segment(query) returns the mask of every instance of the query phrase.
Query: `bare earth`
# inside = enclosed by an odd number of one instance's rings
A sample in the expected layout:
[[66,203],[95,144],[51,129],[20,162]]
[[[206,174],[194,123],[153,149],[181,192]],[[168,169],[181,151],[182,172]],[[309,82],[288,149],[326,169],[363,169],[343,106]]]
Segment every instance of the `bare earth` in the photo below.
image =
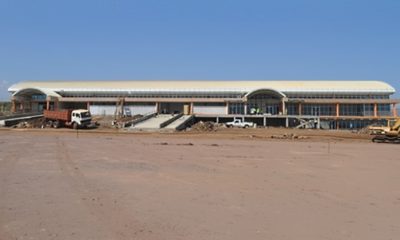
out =
[[310,137],[303,140],[272,140],[268,138],[269,130],[228,130],[216,133],[149,134],[76,133],[71,130],[59,131],[8,131],[0,131],[0,240],[35,239],[39,240],[56,239],[108,240],[117,239],[192,239],[217,240],[270,239],[278,240],[289,239],[303,240],[340,239],[399,239],[400,232],[400,145],[370,143],[367,136],[354,137],[347,133],[299,132]]

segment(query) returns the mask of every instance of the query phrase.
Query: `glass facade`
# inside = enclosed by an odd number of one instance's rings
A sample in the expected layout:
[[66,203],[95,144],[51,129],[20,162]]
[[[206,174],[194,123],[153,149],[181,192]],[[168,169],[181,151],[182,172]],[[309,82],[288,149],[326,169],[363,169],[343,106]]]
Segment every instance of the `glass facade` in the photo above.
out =
[[391,108],[390,104],[378,104],[377,107],[377,112],[378,116],[391,116],[392,112],[391,114]]
[[290,94],[286,94],[287,97],[293,99],[389,99],[391,95],[385,94],[370,94],[372,95],[364,94],[294,94],[288,93]]
[[40,101],[46,101],[46,95],[40,94],[35,94],[31,96],[32,101],[33,100]]
[[247,104],[247,113],[250,114],[256,109],[258,109],[260,114],[266,114],[275,115],[279,114],[280,110],[281,101],[280,97],[275,96],[270,93],[260,93],[252,96],[248,99]]
[[229,103],[228,113],[231,114],[244,114],[244,104],[242,103]]
[[377,121],[371,120],[340,120],[337,122],[339,129],[357,129],[364,128],[372,124],[377,124],[385,126],[387,125],[387,120],[381,120]]
[[287,113],[289,115],[299,115],[299,104],[292,103],[288,103],[287,105],[286,103]]
[[336,105],[334,104],[303,104],[302,109],[302,115],[322,116],[335,116],[336,114]]
[[119,97],[142,98],[218,98],[237,99],[241,99],[244,95],[241,93],[217,92],[169,92],[138,92],[120,91],[108,92],[59,92],[60,95],[64,97]]

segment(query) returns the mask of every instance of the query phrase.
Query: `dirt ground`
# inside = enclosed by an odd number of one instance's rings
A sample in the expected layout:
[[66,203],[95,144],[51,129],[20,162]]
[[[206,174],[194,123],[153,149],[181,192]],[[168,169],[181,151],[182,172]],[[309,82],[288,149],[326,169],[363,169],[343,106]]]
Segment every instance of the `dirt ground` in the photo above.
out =
[[170,134],[148,133],[118,134],[111,132],[67,131],[23,130],[0,130],[0,240],[35,239],[39,240],[56,239],[102,240],[123,239],[216,239],[220,240],[267,239],[281,240],[292,239],[300,240],[343,239],[397,239],[400,234],[400,166],[399,145],[370,143],[368,135],[359,135],[347,132],[295,131],[296,134],[309,137],[299,140],[271,140],[270,135],[287,132],[283,130],[232,129],[209,133],[184,133]]

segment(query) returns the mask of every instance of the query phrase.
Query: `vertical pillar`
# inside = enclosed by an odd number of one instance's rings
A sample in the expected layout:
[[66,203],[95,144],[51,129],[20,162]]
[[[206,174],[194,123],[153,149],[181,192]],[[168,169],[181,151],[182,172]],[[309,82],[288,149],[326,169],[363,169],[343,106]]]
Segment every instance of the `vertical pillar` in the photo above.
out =
[[90,110],[90,102],[87,102],[86,106],[87,104],[87,110]]
[[288,128],[289,126],[289,119],[290,118],[286,117],[285,122],[285,127]]
[[226,110],[225,111],[228,116],[229,113],[229,102],[226,102]]
[[194,113],[193,109],[194,111],[194,104],[192,101],[190,104],[190,108],[189,113],[192,114]]
[[159,107],[160,104],[157,102],[156,101],[155,108],[155,112],[159,113],[159,109],[160,105]]
[[301,116],[302,114],[302,103],[299,103],[298,107],[298,111],[299,113],[297,114]]
[[282,99],[282,114],[285,115],[286,115],[286,110],[285,101],[286,100]]
[[246,116],[247,112],[247,103],[244,103],[244,113]]
[[14,113],[16,112],[16,104],[17,104],[15,99],[14,98],[11,102],[11,112]]
[[378,116],[378,112],[377,103],[375,103],[374,106],[374,117],[377,117]]
[[338,103],[336,103],[336,117],[339,117],[340,113],[340,104]]
[[19,104],[19,111],[22,112],[24,111],[24,103],[22,100]]
[[264,115],[263,120],[263,126],[266,127],[266,117]]
[[393,116],[396,117],[397,117],[397,113],[398,115],[397,111],[396,106],[397,108],[396,103],[394,103],[392,107],[393,107]]

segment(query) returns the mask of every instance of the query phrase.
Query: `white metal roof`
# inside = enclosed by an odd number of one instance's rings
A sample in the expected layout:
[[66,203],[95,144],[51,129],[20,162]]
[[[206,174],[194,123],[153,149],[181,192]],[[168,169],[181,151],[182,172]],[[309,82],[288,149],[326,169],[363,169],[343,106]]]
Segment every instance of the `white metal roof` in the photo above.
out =
[[376,93],[391,94],[395,93],[395,89],[387,83],[380,81],[348,81],[344,80],[338,81],[312,81],[308,80],[290,81],[242,81],[212,81],[208,80],[200,81],[152,81],[148,81],[139,80],[135,81],[33,81],[21,82],[13,85],[7,90],[13,93],[25,89],[39,89],[43,91],[58,92],[152,92],[239,92],[244,93],[260,89],[273,89],[285,93]]

